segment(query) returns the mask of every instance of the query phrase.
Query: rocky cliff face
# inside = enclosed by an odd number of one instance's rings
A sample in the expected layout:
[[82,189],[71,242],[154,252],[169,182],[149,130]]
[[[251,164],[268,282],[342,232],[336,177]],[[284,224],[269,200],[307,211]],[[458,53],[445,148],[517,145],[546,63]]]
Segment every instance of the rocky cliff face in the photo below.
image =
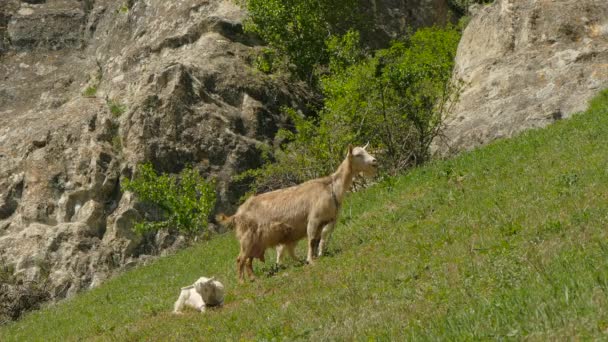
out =
[[[51,299],[69,296],[81,289],[95,286],[119,268],[142,262],[145,255],[181,245],[181,238],[161,233],[144,241],[130,230],[134,222],[142,215],[132,196],[120,192],[120,178],[131,175],[138,162],[150,161],[160,171],[177,172],[190,163],[205,175],[219,179],[220,209],[234,203],[243,190],[231,178],[232,174],[260,165],[260,145],[271,143],[275,132],[286,120],[278,114],[282,105],[303,107],[311,96],[304,86],[279,78],[263,75],[249,66],[258,42],[243,34],[241,23],[245,13],[230,0],[139,1],[67,0],[27,1],[5,0],[0,4],[0,267],[0,295],[5,315],[15,316],[20,304],[47,298],[34,289],[29,297],[27,289],[41,288],[36,284],[44,284]],[[11,300],[17,307],[6,308]]]
[[367,41],[369,45],[375,48],[384,48],[393,40],[403,36],[413,29],[436,25],[444,25],[451,22],[454,23],[459,19],[452,12],[448,0],[362,0],[363,7],[367,8],[374,24],[369,33],[365,34],[363,38]]
[[[143,211],[131,194],[120,192],[120,180],[133,174],[136,164],[149,161],[160,171],[177,172],[190,163],[206,176],[218,178],[219,209],[224,210],[234,204],[245,189],[231,178],[234,174],[260,165],[260,146],[272,143],[276,131],[287,122],[278,108],[287,105],[305,110],[313,96],[305,86],[281,77],[264,75],[250,66],[260,42],[243,33],[241,22],[246,14],[231,0],[1,0],[0,5],[0,321],[17,316],[40,301],[68,297],[80,290],[95,286],[120,269],[145,262],[149,256],[182,246],[184,241],[178,236],[163,233],[143,238],[130,230]],[[447,22],[449,15],[447,0],[363,1],[369,1],[371,11],[378,23],[370,39],[381,45],[405,32],[408,26],[417,27]]]
[[452,117],[447,120],[446,140],[437,145],[443,151],[457,151],[471,148],[498,138],[509,137],[528,128],[541,127],[585,109],[588,100],[601,89],[608,87],[608,2],[604,0],[571,0],[551,1],[529,0],[496,0],[494,4],[475,8],[475,14],[465,31],[459,46],[456,60],[455,77],[463,79],[466,83],[465,89]]

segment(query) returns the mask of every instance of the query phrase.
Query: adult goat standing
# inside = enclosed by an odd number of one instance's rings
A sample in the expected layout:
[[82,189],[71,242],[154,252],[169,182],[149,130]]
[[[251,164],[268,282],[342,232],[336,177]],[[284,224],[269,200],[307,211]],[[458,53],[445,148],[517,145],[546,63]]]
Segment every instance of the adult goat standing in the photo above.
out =
[[[312,264],[314,254],[321,255],[335,225],[340,207],[346,192],[350,187],[355,176],[360,173],[370,176],[376,173],[377,160],[366,151],[366,147],[349,147],[347,156],[334,173],[328,176],[311,180],[295,186],[266,193],[251,197],[239,207],[235,215],[230,217],[220,214],[217,219],[223,224],[235,226],[236,236],[240,243],[240,253],[237,259],[237,269],[239,281],[244,281],[245,268],[251,280],[255,279],[252,266],[253,259],[257,258],[264,262],[264,253],[267,248],[277,246],[277,262],[280,262],[284,249],[295,259],[294,249],[298,241],[304,237],[308,237],[308,248],[307,263]],[[318,246],[318,253],[314,252]]]

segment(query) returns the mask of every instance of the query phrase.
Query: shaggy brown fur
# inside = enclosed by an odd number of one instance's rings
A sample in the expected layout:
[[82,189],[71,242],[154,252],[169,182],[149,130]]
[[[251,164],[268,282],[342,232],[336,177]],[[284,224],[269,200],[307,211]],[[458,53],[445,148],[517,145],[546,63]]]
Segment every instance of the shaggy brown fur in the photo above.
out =
[[340,206],[345,193],[351,186],[353,177],[360,172],[375,174],[376,160],[361,147],[349,148],[348,155],[336,172],[329,176],[308,181],[299,185],[254,196],[241,205],[235,215],[230,217],[220,214],[217,220],[226,225],[234,225],[236,229],[236,236],[240,243],[240,253],[237,259],[238,280],[243,281],[245,269],[252,280],[254,279],[252,264],[254,257],[264,262],[264,253],[267,248],[281,245],[277,250],[277,262],[280,261],[284,246],[295,259],[294,250],[297,241],[308,236],[308,263],[312,263],[317,245],[319,257],[335,224]]

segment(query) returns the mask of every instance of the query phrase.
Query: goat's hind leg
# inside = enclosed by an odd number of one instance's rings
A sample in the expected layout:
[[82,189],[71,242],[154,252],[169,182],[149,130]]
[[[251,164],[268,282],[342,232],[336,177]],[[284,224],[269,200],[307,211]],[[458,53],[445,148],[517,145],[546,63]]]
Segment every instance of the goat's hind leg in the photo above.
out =
[[296,261],[301,262],[303,261],[299,259],[298,259],[295,253],[295,249],[297,242],[293,242],[291,243],[287,243],[282,245],[278,245],[276,248],[277,254],[277,264],[281,264],[281,260],[283,259],[283,254],[286,249],[288,253],[291,258]]
[[244,281],[244,270],[246,263],[246,257],[242,256],[244,255],[239,255],[237,258],[237,270],[239,283],[243,283]]
[[253,259],[253,257],[249,257],[247,258],[246,259],[246,266],[247,272],[251,281],[255,281],[256,278],[254,274],[252,265]]

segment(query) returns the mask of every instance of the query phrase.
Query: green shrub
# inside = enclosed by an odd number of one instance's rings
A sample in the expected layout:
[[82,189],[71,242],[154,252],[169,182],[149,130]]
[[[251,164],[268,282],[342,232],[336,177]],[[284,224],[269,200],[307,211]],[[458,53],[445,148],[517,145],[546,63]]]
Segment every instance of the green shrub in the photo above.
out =
[[245,3],[250,15],[245,25],[246,30],[257,34],[282,56],[286,56],[294,68],[294,72],[299,78],[313,84],[316,80],[313,72],[316,66],[326,64],[329,58],[326,48],[325,42],[327,38],[337,34],[342,34],[352,27],[357,27],[362,21],[359,13],[364,13],[359,8],[359,2],[355,0],[319,0],[315,1],[303,0],[246,0]]
[[289,142],[275,153],[275,161],[258,170],[247,172],[244,176],[253,177],[253,191],[259,192],[289,185],[330,173],[344,157],[346,146],[350,143],[360,145],[370,142],[374,153],[382,164],[382,169],[392,173],[428,161],[430,143],[441,131],[443,119],[448,115],[460,91],[460,83],[452,81],[451,76],[456,50],[460,35],[456,29],[430,28],[419,30],[406,41],[396,42],[388,49],[378,51],[374,57],[366,57],[357,47],[358,35],[351,32],[340,38],[332,38],[328,43],[331,73],[321,79],[325,100],[325,105],[318,117],[305,118],[292,110],[287,110],[294,123],[294,130],[280,130],[278,138]]
[[268,74],[276,71],[280,62],[280,58],[281,57],[277,56],[276,50],[269,48],[264,48],[255,55],[253,63],[254,67],[258,70],[264,73]]
[[107,103],[109,109],[112,115],[116,118],[120,117],[126,110],[126,106],[115,100],[108,100]]
[[135,177],[131,180],[127,179],[122,183],[122,191],[131,191],[143,202],[160,209],[162,218],[158,220],[145,220],[135,225],[136,232],[154,231],[161,229],[174,229],[186,234],[193,235],[206,228],[209,216],[214,207],[216,198],[214,182],[205,180],[197,171],[189,167],[185,168],[179,175],[157,174],[150,163],[138,166]]
[[97,91],[97,86],[89,86],[83,91],[82,95],[85,97],[93,97],[96,95]]

